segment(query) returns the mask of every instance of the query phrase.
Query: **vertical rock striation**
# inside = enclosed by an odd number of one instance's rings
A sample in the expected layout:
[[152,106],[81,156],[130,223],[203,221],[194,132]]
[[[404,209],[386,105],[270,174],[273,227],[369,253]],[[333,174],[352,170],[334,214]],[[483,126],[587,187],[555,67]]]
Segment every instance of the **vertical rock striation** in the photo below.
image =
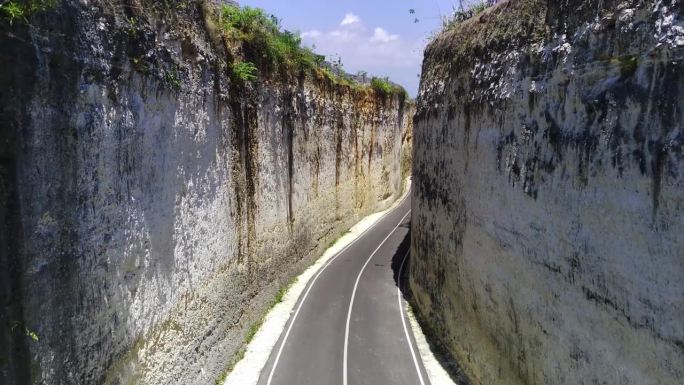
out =
[[435,336],[459,361],[474,384],[516,384],[543,385],[566,384],[677,385],[684,380],[684,222],[684,64],[684,7],[680,1],[510,0],[443,32],[427,48],[414,131],[414,174],[411,285],[418,308]]
[[246,330],[263,314],[276,291],[310,264],[329,244],[360,218],[391,203],[401,191],[410,146],[413,106],[400,95],[385,95],[332,83],[329,79],[291,72],[244,83],[230,81],[227,42],[216,31],[208,1],[68,1],[51,10],[10,28],[4,25],[0,37],[0,244],[0,384],[212,384],[240,346]]

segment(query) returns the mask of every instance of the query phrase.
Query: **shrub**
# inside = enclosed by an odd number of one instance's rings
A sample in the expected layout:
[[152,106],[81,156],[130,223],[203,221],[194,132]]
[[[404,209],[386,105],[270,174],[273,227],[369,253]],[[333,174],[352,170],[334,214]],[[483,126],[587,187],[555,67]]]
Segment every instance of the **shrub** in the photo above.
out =
[[449,18],[444,18],[443,23],[443,28],[448,28],[456,24],[458,24],[470,19],[486,10],[488,6],[486,2],[482,0],[472,3],[466,8],[461,8],[459,9],[455,8],[453,13]]
[[404,88],[389,81],[387,77],[384,78],[374,77],[371,80],[371,87],[377,92],[383,95],[389,95],[396,94],[403,95],[405,98],[407,94]]
[[221,8],[220,17],[220,24],[223,31],[231,37],[243,42],[256,59],[265,59],[268,64],[294,69],[305,70],[315,68],[323,62],[324,57],[316,54],[306,47],[302,47],[302,39],[298,33],[282,30],[278,19],[273,16],[268,15],[261,9],[246,7],[241,8],[224,4]]
[[371,87],[377,91],[384,94],[388,94],[392,93],[393,89],[393,85],[391,84],[387,78],[383,78],[373,77],[371,80]]
[[6,1],[0,4],[0,14],[4,19],[8,20],[11,25],[16,21],[20,21],[28,23],[28,18],[37,12],[41,12],[55,6],[58,0],[27,0],[23,1],[17,0],[9,0],[11,1]]
[[232,71],[234,75],[238,78],[243,81],[252,81],[257,79],[257,68],[254,63],[248,62],[237,62],[232,65]]
[[474,16],[479,14],[486,10],[487,6],[487,4],[483,1],[481,1],[481,2],[473,4],[470,9],[472,11],[473,15]]

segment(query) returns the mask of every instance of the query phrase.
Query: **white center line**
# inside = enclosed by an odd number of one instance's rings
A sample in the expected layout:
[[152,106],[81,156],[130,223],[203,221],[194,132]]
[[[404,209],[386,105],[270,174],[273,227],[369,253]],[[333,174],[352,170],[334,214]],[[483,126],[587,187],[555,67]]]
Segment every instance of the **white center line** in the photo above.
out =
[[343,385],[348,385],[348,347],[351,316],[355,297],[362,274],[376,253],[386,242],[390,237],[399,227],[412,211],[409,210],[407,214],[403,216],[401,220],[373,252],[369,257],[358,274],[353,290],[349,306],[346,323],[345,332],[343,364]]
[[402,295],[401,290],[401,279],[403,271],[404,266],[407,258],[410,252],[410,247],[403,259],[399,270],[399,274],[397,280],[397,288],[399,307],[400,314],[404,330],[414,363],[418,374],[419,380],[421,385],[425,385],[421,370],[416,356],[408,329],[406,324],[404,312],[403,307]]
[[[352,242],[341,250],[322,267],[312,280],[302,298],[293,316],[282,342],[280,346],[267,381],[267,385],[271,385],[274,375],[288,338],[299,313],[309,294],[318,278],[326,269],[329,266],[350,247],[363,237],[365,234],[382,222],[385,217],[394,211],[393,210],[386,213],[378,219],[376,223],[364,231]],[[397,206],[398,209],[410,195],[406,195]],[[346,348],[345,350],[345,359],[346,357]]]

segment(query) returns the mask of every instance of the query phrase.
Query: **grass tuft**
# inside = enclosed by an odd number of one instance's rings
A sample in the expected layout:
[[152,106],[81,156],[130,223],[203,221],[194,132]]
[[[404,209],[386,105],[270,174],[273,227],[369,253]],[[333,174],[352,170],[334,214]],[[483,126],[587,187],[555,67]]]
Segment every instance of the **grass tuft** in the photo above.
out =
[[165,80],[170,87],[177,91],[181,90],[182,84],[182,83],[179,77],[178,71],[175,67],[174,69],[167,71],[165,75]]
[[285,294],[287,292],[288,288],[280,288],[276,294],[276,295],[272,303],[272,307],[282,302]]

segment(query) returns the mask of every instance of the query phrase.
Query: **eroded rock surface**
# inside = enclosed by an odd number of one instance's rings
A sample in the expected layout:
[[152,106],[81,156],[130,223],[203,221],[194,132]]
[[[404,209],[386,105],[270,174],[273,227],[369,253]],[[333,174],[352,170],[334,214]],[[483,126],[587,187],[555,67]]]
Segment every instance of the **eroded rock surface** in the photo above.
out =
[[475,384],[570,384],[675,385],[684,382],[684,157],[683,74],[684,35],[683,4],[678,1],[560,1],[524,0],[504,2],[440,35],[427,49],[415,128],[411,285],[417,305],[435,337],[447,347]]

